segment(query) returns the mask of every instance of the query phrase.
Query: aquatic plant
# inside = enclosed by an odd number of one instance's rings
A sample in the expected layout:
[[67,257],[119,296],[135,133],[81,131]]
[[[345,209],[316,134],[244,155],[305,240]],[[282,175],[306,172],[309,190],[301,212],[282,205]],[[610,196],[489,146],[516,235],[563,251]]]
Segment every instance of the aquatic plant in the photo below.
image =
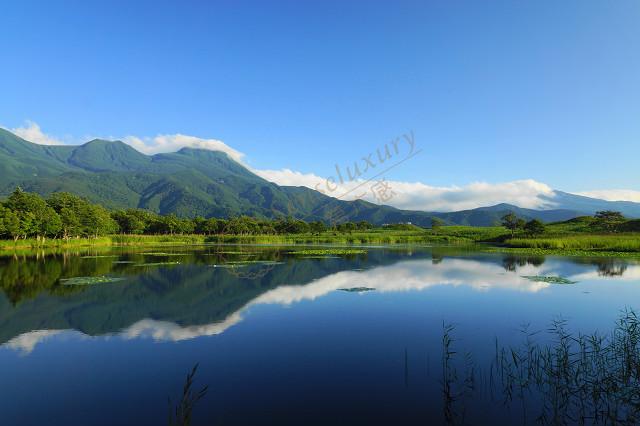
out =
[[187,426],[191,425],[193,410],[198,401],[199,401],[208,393],[208,384],[195,393],[193,389],[194,380],[199,364],[196,364],[190,372],[188,373],[183,386],[182,397],[173,410],[170,397],[168,400],[169,409],[168,420],[168,426]]

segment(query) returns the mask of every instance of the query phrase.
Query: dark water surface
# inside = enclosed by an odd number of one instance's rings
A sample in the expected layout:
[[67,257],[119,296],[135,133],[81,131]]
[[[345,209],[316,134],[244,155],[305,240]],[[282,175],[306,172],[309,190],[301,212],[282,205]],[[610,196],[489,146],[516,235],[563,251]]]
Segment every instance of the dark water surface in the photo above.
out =
[[[444,248],[401,249],[369,248],[366,254],[332,257],[291,255],[292,247],[205,246],[190,249],[162,248],[0,258],[0,425],[120,425],[167,425],[168,397],[178,400],[186,373],[197,363],[196,387],[209,386],[208,394],[195,406],[193,425],[360,425],[383,424],[522,424],[530,421],[519,405],[509,406],[486,389],[488,365],[495,356],[496,337],[501,345],[520,345],[524,323],[532,330],[545,330],[554,318],[564,317],[573,331],[609,331],[623,307],[640,307],[640,264],[620,259],[518,257]],[[453,407],[443,396],[443,324],[453,324],[457,360],[472,359],[478,374],[475,398],[457,394]],[[120,281],[71,286],[64,278],[87,277],[121,277]],[[562,277],[576,284],[559,284],[529,279],[522,276]],[[543,332],[535,337],[542,342],[548,338]]]

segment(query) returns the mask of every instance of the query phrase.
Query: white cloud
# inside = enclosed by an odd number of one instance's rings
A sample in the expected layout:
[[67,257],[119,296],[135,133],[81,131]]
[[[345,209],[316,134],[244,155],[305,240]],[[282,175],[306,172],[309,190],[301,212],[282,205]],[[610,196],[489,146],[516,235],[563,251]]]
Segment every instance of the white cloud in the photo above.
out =
[[593,198],[596,198],[611,201],[623,201],[640,202],[640,191],[635,190],[615,189],[610,190],[594,190],[590,191],[576,192],[575,194]]
[[[463,186],[436,187],[417,182],[408,182],[384,180],[394,195],[383,203],[402,209],[433,211],[453,211],[469,209],[503,203],[510,203],[521,207],[537,209],[544,208],[553,208],[553,204],[547,199],[554,196],[554,191],[548,185],[529,179],[502,183],[494,183],[478,182]],[[303,186],[321,191],[327,195],[347,200],[362,199],[379,204],[381,199],[377,199],[372,188],[379,181],[375,180],[370,182],[359,180],[340,184],[311,173],[302,173],[286,169],[280,170],[254,170],[254,172],[265,179],[281,185],[298,186]]]
[[34,330],[15,337],[8,341],[4,346],[21,352],[26,355],[31,353],[38,344],[54,336],[64,332],[64,330]]
[[[314,189],[316,189],[317,184],[319,189],[324,189],[326,193],[324,178],[312,173],[302,173],[288,169],[274,170],[266,170],[252,170],[254,173],[267,180],[283,186],[303,186]],[[344,192],[344,188],[340,193],[336,192],[336,196]],[[328,194],[333,196],[333,194]]]
[[127,136],[123,138],[123,142],[127,143],[139,151],[150,155],[160,153],[174,152],[185,147],[205,149],[224,152],[236,161],[241,162],[244,154],[230,147],[222,141],[214,139],[206,139],[180,134],[174,134],[172,135],[158,135],[154,137],[146,137],[142,138],[134,136]]
[[38,124],[32,121],[27,120],[24,127],[20,127],[9,129],[8,130],[20,137],[30,142],[42,145],[61,145],[66,144],[61,140],[57,139],[51,136],[44,133]]

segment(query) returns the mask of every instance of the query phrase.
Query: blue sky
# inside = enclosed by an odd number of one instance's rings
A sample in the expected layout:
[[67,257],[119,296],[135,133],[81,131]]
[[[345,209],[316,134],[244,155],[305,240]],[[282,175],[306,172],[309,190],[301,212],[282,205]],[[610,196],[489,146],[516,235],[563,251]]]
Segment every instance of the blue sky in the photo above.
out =
[[245,155],[244,160],[256,169],[290,169],[323,177],[334,173],[335,164],[350,164],[411,129],[421,154],[393,170],[387,179],[438,186],[464,186],[474,182],[496,183],[530,179],[567,191],[640,189],[640,1],[323,1],[81,2],[20,1],[3,4],[0,29],[0,125],[11,129],[27,126],[26,119],[38,124],[44,133],[67,142],[82,142],[86,137],[141,138],[179,134],[221,140]]

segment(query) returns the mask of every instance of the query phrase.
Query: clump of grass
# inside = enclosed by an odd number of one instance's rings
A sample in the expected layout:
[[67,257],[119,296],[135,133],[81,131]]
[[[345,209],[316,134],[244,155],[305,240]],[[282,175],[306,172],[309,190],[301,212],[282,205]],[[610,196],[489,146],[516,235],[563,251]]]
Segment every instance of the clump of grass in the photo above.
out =
[[[475,398],[491,397],[489,404],[498,399],[508,411],[517,410],[522,416],[522,424],[551,424],[555,425],[576,424],[615,424],[634,425],[640,423],[640,320],[634,310],[626,309],[621,312],[612,331],[605,335],[596,332],[588,335],[568,331],[566,319],[555,319],[547,330],[551,338],[550,343],[540,344],[535,342],[536,332],[530,332],[527,325],[521,329],[525,342],[520,346],[501,347],[496,340],[494,358],[490,365],[488,374],[479,374],[480,378],[489,378],[482,390],[490,392],[475,392]],[[464,378],[462,384],[451,359],[456,352],[452,347],[453,327],[445,327],[443,342],[442,383],[445,399],[443,408],[445,417],[451,419],[460,411],[464,412],[465,406],[455,406],[454,386],[465,388],[463,384],[475,378]]]

